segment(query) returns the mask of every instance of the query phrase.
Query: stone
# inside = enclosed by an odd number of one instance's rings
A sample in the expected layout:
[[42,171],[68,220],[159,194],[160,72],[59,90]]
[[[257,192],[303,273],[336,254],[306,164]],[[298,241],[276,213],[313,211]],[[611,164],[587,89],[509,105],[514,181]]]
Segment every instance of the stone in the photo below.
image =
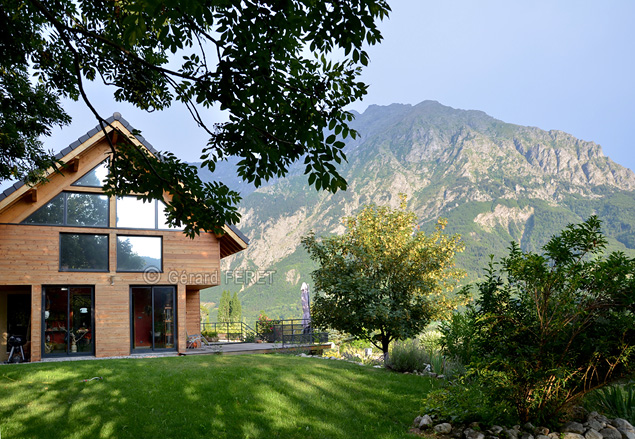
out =
[[435,426],[434,429],[435,432],[441,434],[448,434],[452,431],[452,427],[451,424],[447,423],[442,423]]
[[536,439],[552,439],[549,436],[545,435],[540,435],[540,434],[536,436]]
[[485,439],[485,435],[481,432],[473,429],[472,428],[468,428],[464,430],[464,435],[465,439]]
[[581,423],[572,421],[574,422],[569,422],[564,425],[561,430],[564,433],[573,433],[581,435],[585,433],[585,429],[583,425]]
[[560,439],[560,434],[556,432],[551,432],[553,433],[549,433],[548,436],[551,439]]
[[421,416],[418,424],[414,424],[419,428],[421,429],[424,428],[428,428],[432,426],[433,422],[432,418],[428,415],[423,415],[425,416]]
[[493,425],[490,430],[493,434],[494,435],[498,436],[499,435],[504,431],[503,427],[497,425]]
[[617,418],[610,422],[613,426],[620,430],[623,430],[635,432],[634,428],[627,420],[619,418]]
[[520,439],[534,439],[533,433],[532,435],[531,433],[526,431],[521,433]]
[[504,437],[508,439],[518,439],[518,431],[514,429],[504,429]]
[[584,435],[585,439],[603,439],[603,436],[596,429],[590,428]]
[[605,422],[600,422],[599,420],[595,419],[591,419],[584,425],[589,429],[595,430],[598,432],[607,426]]
[[565,432],[560,435],[561,439],[585,439],[583,435],[578,433],[570,432]]
[[622,436],[622,439],[635,439],[635,433],[632,431],[626,430],[619,428],[618,429]]
[[587,417],[588,421],[594,420],[601,423],[605,426],[609,422],[608,418],[605,417],[607,416],[602,415],[597,412],[594,411],[589,413]]
[[533,432],[535,436],[540,436],[538,435],[546,436],[548,435],[550,431],[548,428],[544,427],[537,427],[535,428],[534,428]]
[[523,430],[528,431],[534,431],[535,427],[532,423],[528,422],[522,426]]
[[598,432],[603,436],[604,439],[622,439],[622,434],[614,427],[610,425],[608,425],[603,429]]

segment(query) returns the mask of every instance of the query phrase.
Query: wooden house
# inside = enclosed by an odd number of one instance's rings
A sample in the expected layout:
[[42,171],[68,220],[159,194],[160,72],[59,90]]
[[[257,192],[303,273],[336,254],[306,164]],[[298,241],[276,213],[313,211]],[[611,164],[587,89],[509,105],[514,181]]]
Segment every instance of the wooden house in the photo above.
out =
[[[99,357],[124,356],[132,353],[185,352],[187,335],[200,333],[200,290],[220,284],[220,259],[247,248],[248,240],[236,228],[225,226],[222,236],[204,232],[194,239],[187,238],[181,230],[170,228],[165,224],[164,205],[161,201],[146,203],[134,196],[116,198],[103,195],[102,182],[106,174],[110,146],[102,130],[96,127],[57,155],[66,165],[63,174],[50,173],[48,182],[34,187],[18,183],[0,194],[0,362],[7,359],[7,338],[12,335],[26,336],[26,350],[32,362],[57,357],[94,356]],[[146,140],[132,134],[133,128],[116,112],[108,121],[112,126],[107,128],[108,136],[126,138],[153,153],[157,153]]]

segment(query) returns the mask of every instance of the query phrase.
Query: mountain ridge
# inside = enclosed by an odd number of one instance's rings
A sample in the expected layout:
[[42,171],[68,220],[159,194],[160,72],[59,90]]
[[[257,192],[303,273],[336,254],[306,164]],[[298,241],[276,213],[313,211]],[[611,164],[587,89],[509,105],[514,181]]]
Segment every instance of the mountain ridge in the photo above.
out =
[[[337,169],[349,183],[348,191],[331,194],[308,188],[301,166],[293,167],[288,176],[246,194],[239,208],[243,216],[239,227],[251,240],[250,248],[226,260],[226,269],[276,270],[276,286],[242,285],[239,293],[246,315],[254,315],[265,305],[270,305],[272,314],[297,317],[299,310],[299,285],[304,281],[310,282],[309,272],[314,267],[299,244],[300,237],[312,230],[319,235],[344,232],[341,217],[355,214],[362,205],[370,202],[398,206],[400,192],[407,195],[409,208],[416,211],[422,228],[430,230],[439,217],[447,217],[449,221],[447,231],[461,233],[467,250],[456,259],[473,280],[479,276],[489,254],[502,255],[510,240],[517,240],[525,250],[537,250],[553,234],[571,222],[579,222],[595,212],[603,219],[612,249],[635,253],[635,172],[610,160],[596,143],[582,140],[558,130],[545,131],[537,128],[506,123],[477,110],[457,110],[432,100],[415,105],[394,104],[387,106],[370,106],[350,124],[361,133],[357,140],[347,139],[345,150],[348,160]],[[211,300],[216,293],[207,293]]]

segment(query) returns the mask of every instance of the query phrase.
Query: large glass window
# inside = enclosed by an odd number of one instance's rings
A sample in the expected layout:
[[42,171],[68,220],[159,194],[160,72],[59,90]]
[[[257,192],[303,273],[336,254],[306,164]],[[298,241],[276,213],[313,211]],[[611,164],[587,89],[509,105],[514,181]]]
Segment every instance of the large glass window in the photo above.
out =
[[108,197],[102,194],[67,192],[62,192],[23,221],[24,224],[60,225],[74,226],[97,227],[108,227],[109,209]]
[[108,235],[78,234],[60,233],[60,271],[109,271],[108,258]]
[[105,160],[72,184],[73,186],[94,187],[103,187],[107,179],[108,171],[108,167],[109,161]]
[[157,271],[162,271],[162,237],[138,236],[117,236],[117,271],[143,271],[153,266]]
[[132,349],[136,351],[164,349],[175,349],[175,343],[175,288],[168,286],[158,286],[150,287],[131,287],[131,307],[132,313],[131,317],[132,323],[131,327]]
[[54,198],[25,219],[22,223],[25,224],[59,225],[64,225],[65,209],[65,200],[66,198],[65,193],[61,193]]
[[94,326],[93,287],[53,286],[45,286],[44,290],[43,319],[43,356],[64,355],[94,355]]
[[156,200],[146,201],[139,199],[135,196],[125,196],[117,199],[117,227],[126,228],[151,229],[167,229],[182,230],[184,227],[170,227],[167,223],[165,211],[166,207],[164,203]]

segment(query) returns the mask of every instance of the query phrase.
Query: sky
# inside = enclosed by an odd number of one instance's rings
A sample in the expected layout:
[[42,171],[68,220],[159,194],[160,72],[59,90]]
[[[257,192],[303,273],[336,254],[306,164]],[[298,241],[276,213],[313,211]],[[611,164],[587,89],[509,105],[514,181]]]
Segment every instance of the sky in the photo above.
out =
[[[380,26],[385,37],[382,43],[369,49],[371,60],[361,79],[370,85],[368,96],[349,108],[362,112],[371,104],[388,105],[392,103],[416,104],[425,100],[434,100],[454,108],[480,110],[505,122],[564,131],[586,141],[594,141],[602,146],[604,153],[620,164],[635,170],[633,131],[635,120],[635,3],[631,0],[588,1],[584,0],[481,1],[467,0],[389,0],[393,13]],[[148,114],[112,99],[112,91],[92,84],[87,89],[98,110],[107,117],[117,110],[158,150],[170,150],[185,161],[197,161],[208,137],[191,119],[185,108],[177,104],[166,111]],[[83,104],[68,101],[63,104],[73,119],[72,125],[54,131],[53,137],[45,141],[46,149],[61,150],[96,125],[96,121]],[[213,122],[222,122],[226,116],[211,109],[206,116]]]

